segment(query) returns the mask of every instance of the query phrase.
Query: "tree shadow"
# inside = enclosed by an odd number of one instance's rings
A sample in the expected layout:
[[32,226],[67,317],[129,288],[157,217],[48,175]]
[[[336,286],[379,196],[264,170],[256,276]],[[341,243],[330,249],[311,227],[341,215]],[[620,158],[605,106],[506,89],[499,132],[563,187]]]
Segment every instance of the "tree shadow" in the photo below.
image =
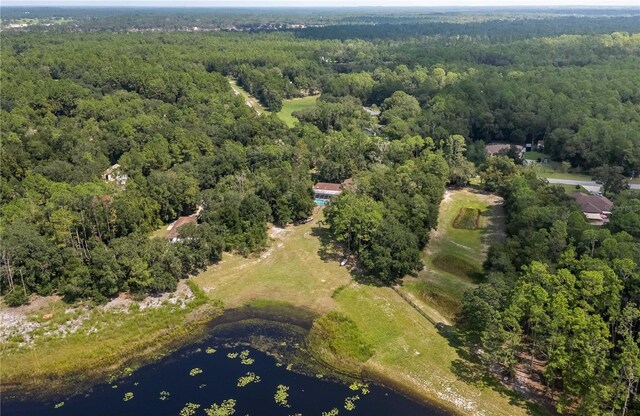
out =
[[347,261],[344,266],[348,271],[353,279],[358,283],[377,287],[388,286],[377,278],[366,274],[364,270],[358,263],[354,254],[350,254],[344,245],[335,241],[330,230],[326,227],[319,225],[315,225],[311,230],[311,235],[318,238],[320,242],[320,247],[317,253],[322,260],[327,263],[331,262],[340,263],[346,259]]
[[481,388],[488,388],[497,392],[501,395],[509,399],[509,404],[527,409],[527,413],[531,415],[548,414],[556,414],[554,413],[549,413],[550,409],[542,409],[539,404],[533,402],[527,399],[523,393],[516,391],[504,384],[498,379],[498,375],[494,374],[488,370],[485,363],[476,355],[470,352],[469,347],[474,342],[468,333],[450,325],[439,323],[436,326],[439,334],[446,339],[450,346],[455,349],[459,357],[451,363],[451,370],[456,377],[465,383]]

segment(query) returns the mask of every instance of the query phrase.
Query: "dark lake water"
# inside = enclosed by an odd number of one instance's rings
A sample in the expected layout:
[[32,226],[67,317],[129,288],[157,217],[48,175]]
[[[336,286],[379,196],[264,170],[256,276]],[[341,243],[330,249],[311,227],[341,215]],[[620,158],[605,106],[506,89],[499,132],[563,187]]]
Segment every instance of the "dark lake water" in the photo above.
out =
[[[287,363],[274,357],[273,351],[269,354],[246,345],[230,344],[238,335],[236,329],[221,336],[211,336],[202,341],[179,350],[154,363],[140,368],[129,376],[112,382],[94,386],[90,391],[70,397],[52,397],[45,399],[22,401],[2,395],[2,416],[24,415],[179,415],[187,403],[200,404],[194,415],[206,415],[205,409],[229,399],[235,400],[235,415],[271,416],[302,415],[318,415],[336,408],[340,414],[376,416],[443,416],[447,413],[409,399],[389,389],[369,383],[367,392],[354,385],[320,373],[306,375],[295,371],[296,364]],[[277,404],[274,397],[279,385],[288,386],[288,407]],[[238,379],[250,372],[260,377],[260,382],[238,387]],[[275,344],[295,349],[296,339],[276,339]],[[345,409],[345,398],[359,396],[353,403],[356,408],[350,411]],[[240,330],[244,336],[251,328],[245,327]],[[132,393],[132,398],[125,400],[126,393]],[[261,337],[265,335],[265,329],[261,327]],[[65,403],[56,409],[55,405],[61,402]],[[242,356],[250,358],[242,362]]]

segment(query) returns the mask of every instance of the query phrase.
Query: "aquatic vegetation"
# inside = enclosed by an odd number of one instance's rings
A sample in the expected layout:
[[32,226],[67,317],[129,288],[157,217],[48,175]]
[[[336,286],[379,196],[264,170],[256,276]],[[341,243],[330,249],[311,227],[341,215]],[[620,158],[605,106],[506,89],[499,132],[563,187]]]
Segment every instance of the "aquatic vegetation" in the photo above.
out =
[[249,353],[251,353],[247,350],[243,350],[239,355],[241,359],[241,363],[245,365],[250,365],[254,363],[255,361],[254,359],[249,357]]
[[233,359],[237,358],[239,354],[236,352],[229,352],[231,353],[227,353],[227,357],[231,359]]
[[316,373],[316,378],[320,379],[324,378],[324,375],[320,373],[318,373],[317,375]]
[[200,404],[190,403],[190,402],[185,404],[185,406],[181,410],[179,414],[179,416],[193,416],[196,412],[201,406]]
[[339,414],[339,410],[337,408],[333,408],[328,412],[324,412],[323,411],[322,416],[337,416]]
[[361,398],[357,395],[354,396],[348,397],[345,399],[345,403],[344,406],[346,410],[351,411],[355,409],[356,407],[355,402]]
[[363,395],[365,395],[369,393],[370,392],[369,388],[369,384],[356,381],[349,385],[350,390],[356,391],[360,390]]
[[166,391],[161,391],[160,394],[160,400],[168,400],[168,396],[170,395],[170,392]]
[[216,352],[217,350],[215,348],[209,347],[204,351],[208,354],[212,354]]
[[203,373],[203,370],[199,368],[196,367],[191,370],[189,374],[190,376],[194,376]]
[[128,377],[132,375],[134,371],[131,367],[127,367],[123,369],[123,373],[125,377]]
[[112,389],[114,389],[118,388],[118,385],[112,385]]
[[288,393],[289,387],[281,384],[282,385],[278,385],[277,390],[274,396],[275,402],[279,405],[285,407],[290,407],[290,403],[289,405],[288,400],[289,395]]
[[61,402],[60,402],[54,405],[54,408],[57,409],[63,406],[64,406],[65,402],[63,401]]
[[207,386],[207,384],[203,384],[205,383],[201,384],[197,387],[200,389],[201,389]]
[[238,387],[243,387],[251,383],[257,383],[261,381],[261,377],[252,372],[246,372],[248,373],[244,376],[239,377],[237,384]]
[[126,392],[124,396],[123,401],[125,401],[125,402],[130,400],[133,399],[134,395],[133,392]]
[[293,367],[293,365],[292,364],[288,364],[286,367],[286,368],[288,371],[292,371]]
[[235,412],[235,407],[236,401],[233,399],[228,399],[223,401],[220,405],[214,403],[212,406],[207,409],[205,409],[205,413],[209,416],[232,416]]
[[134,382],[134,386],[138,386],[139,384],[139,382]]
[[275,363],[276,367],[281,367],[284,365],[282,363],[278,362]]

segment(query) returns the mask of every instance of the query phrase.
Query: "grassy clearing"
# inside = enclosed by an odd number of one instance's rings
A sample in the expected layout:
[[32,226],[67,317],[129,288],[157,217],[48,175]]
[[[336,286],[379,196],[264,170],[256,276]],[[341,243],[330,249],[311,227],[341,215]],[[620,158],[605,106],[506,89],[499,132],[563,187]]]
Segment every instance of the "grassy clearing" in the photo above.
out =
[[[193,288],[196,297],[183,309],[178,306],[169,304],[156,308],[141,310],[133,307],[127,311],[104,311],[96,308],[91,311],[88,319],[83,322],[77,332],[61,337],[43,337],[36,340],[33,348],[19,348],[9,343],[3,343],[0,352],[2,364],[2,386],[18,386],[30,388],[37,388],[41,391],[51,391],[57,388],[77,387],[82,380],[98,377],[105,377],[125,365],[132,366],[141,361],[162,353],[198,334],[203,323],[220,314],[222,309],[219,304],[211,301],[195,285]],[[48,307],[57,310],[65,306],[59,301]]]
[[293,117],[292,114],[293,112],[305,109],[314,106],[319,96],[317,95],[315,96],[311,96],[286,100],[283,101],[283,106],[280,112],[276,115],[290,127],[292,127],[298,122],[297,118]]
[[323,218],[321,211],[314,221],[307,224],[290,227],[278,234],[267,251],[258,256],[250,258],[224,253],[222,262],[193,278],[209,296],[224,300],[227,307],[238,307],[257,299],[267,299],[287,302],[296,306],[309,309],[323,314],[335,308],[335,303],[331,297],[335,289],[350,282],[351,277],[347,269],[339,266],[340,253],[333,252],[320,243],[329,239],[328,230],[316,226],[317,222]]
[[474,230],[478,228],[479,217],[480,215],[480,210],[475,208],[469,208],[465,207],[461,208],[453,223],[453,227],[460,229]]
[[[464,190],[448,191],[440,208],[438,229],[431,234],[431,240],[423,255],[425,266],[416,279],[406,278],[403,288],[450,320],[459,312],[460,302],[465,291],[475,286],[482,268],[487,243],[492,239],[501,237],[502,211],[499,197],[479,193],[466,189]],[[461,216],[465,217],[464,222],[472,222],[473,213],[477,214],[476,229],[456,227],[456,221],[462,221]]]
[[524,159],[529,160],[536,160],[540,159],[541,160],[548,159],[551,157],[550,156],[538,151],[528,151],[530,152],[525,152],[523,155]]
[[[455,409],[461,414],[524,415],[526,411],[520,402],[498,390],[462,349],[452,345],[452,339],[444,336],[426,319],[390,288],[368,286],[355,283],[346,268],[338,266],[341,255],[328,247],[329,236],[325,227],[317,224],[322,218],[322,211],[313,222],[277,232],[269,251],[258,257],[246,258],[225,254],[223,262],[192,279],[211,297],[222,299],[229,307],[240,306],[249,303],[260,305],[283,301],[321,313],[337,311],[347,316],[349,320],[329,318],[338,315],[330,314],[315,322],[316,343],[310,338],[311,349],[329,364],[351,371],[355,365],[377,379],[386,381],[406,392]],[[477,233],[480,240],[480,230],[456,230]],[[481,215],[480,223],[485,224],[487,220]],[[482,244],[479,240],[476,245],[482,251]]]
[[585,194],[589,194],[589,193],[585,188],[581,186],[562,184],[555,184],[552,186],[556,186],[562,188],[566,194],[572,194],[577,192]]

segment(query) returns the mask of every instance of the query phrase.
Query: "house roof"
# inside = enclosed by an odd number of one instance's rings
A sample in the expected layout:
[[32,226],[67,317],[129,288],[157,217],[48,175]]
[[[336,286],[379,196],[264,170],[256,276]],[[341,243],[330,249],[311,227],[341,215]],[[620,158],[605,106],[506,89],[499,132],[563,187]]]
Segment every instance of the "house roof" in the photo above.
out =
[[[512,144],[498,144],[492,143],[494,144],[488,144],[485,146],[486,150],[490,155],[494,155],[502,150],[508,150],[511,148]],[[519,145],[512,145],[515,146],[516,150],[520,152],[523,150],[523,146]]]
[[197,224],[197,215],[191,215],[189,216],[183,216],[178,218],[171,229],[167,236],[167,239],[171,240],[175,238],[179,237],[179,233],[178,229],[183,226],[190,223]]
[[329,191],[338,192],[342,190],[342,184],[336,183],[332,183],[318,182],[313,188],[314,190],[319,191]]
[[598,213],[598,214],[611,212],[614,203],[607,198],[603,196],[599,195],[587,195],[579,193],[574,193],[572,196],[576,201],[584,213]]

